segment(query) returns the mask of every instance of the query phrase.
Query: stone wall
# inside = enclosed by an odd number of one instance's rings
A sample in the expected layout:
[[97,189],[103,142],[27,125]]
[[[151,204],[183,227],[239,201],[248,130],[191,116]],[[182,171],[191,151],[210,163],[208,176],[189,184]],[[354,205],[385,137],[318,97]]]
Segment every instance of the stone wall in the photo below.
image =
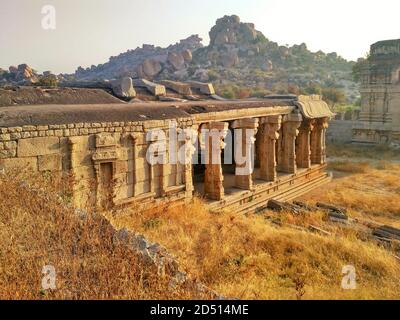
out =
[[326,137],[328,142],[333,143],[351,143],[353,138],[353,130],[352,132],[353,127],[356,122],[357,121],[351,120],[334,120],[330,121],[329,126],[327,130],[327,135]]
[[[56,174],[71,173],[74,179],[73,188],[75,205],[79,207],[97,206],[102,208],[101,197],[101,185],[108,182],[111,190],[110,199],[114,204],[122,204],[126,201],[145,195],[161,196],[168,188],[183,184],[184,166],[166,165],[161,169],[158,165],[151,169],[146,160],[146,151],[150,143],[146,141],[146,133],[155,128],[168,131],[170,120],[154,120],[138,122],[82,123],[58,125],[47,125],[0,128],[0,169],[21,168],[31,171],[50,172]],[[184,128],[192,126],[194,121],[190,118],[177,120],[177,127]],[[104,181],[109,166],[109,181]],[[165,183],[165,189],[160,182],[162,176]],[[174,191],[184,191],[183,187]]]

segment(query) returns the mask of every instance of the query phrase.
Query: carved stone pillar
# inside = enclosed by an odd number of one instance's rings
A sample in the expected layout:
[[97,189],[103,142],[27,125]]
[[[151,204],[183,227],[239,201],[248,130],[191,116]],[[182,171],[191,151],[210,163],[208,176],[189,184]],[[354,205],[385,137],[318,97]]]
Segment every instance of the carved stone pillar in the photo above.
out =
[[296,160],[298,168],[311,168],[311,133],[313,129],[314,125],[314,120],[304,120],[301,125],[299,129],[299,134],[296,141]]
[[235,162],[236,166],[235,171],[235,184],[238,189],[251,190],[253,186],[252,174],[254,170],[254,153],[255,136],[257,132],[259,124],[259,120],[256,118],[235,120],[231,126],[235,130],[234,134],[235,138],[234,142],[235,146]]
[[192,169],[192,162],[193,154],[195,153],[196,149],[193,144],[195,138],[194,133],[196,131],[191,128],[188,128],[182,131],[185,137],[184,152],[184,162],[183,160],[182,164],[184,167],[184,180],[186,193],[186,197],[192,197],[194,188],[193,184]]
[[[160,129],[155,129],[148,132],[146,138],[150,143],[148,149],[150,156],[150,164],[150,192],[155,193],[157,189],[160,193],[155,196],[163,196],[166,194],[167,186],[167,180],[169,172],[168,173],[167,166],[168,162],[167,155],[167,144],[166,135],[164,131]],[[156,176],[156,168],[160,169],[159,170],[159,174],[160,175]]]
[[[118,150],[116,141],[114,135],[104,134],[98,134],[96,137],[96,150],[92,155],[92,159],[95,171],[96,181],[96,207],[101,210],[107,209],[114,204],[115,191],[114,188],[114,180],[116,168],[115,164],[118,158]],[[101,170],[104,169],[104,172]]]
[[272,116],[261,118],[261,133],[260,137],[262,141],[259,143],[260,151],[259,149],[260,161],[260,179],[267,181],[276,181],[277,175],[277,165],[276,144],[279,137],[279,131],[281,127],[282,115],[276,115]]
[[328,118],[319,118],[321,119],[316,119],[314,128],[311,135],[311,160],[312,164],[326,164],[326,131],[328,127]]
[[77,161],[76,158],[77,147],[77,143],[72,137],[68,138],[69,156],[69,161],[68,165],[70,172],[72,180],[71,187],[72,196],[73,204],[77,207],[81,206],[77,200],[77,184],[74,169]]
[[205,180],[204,186],[205,188],[205,194],[209,199],[220,200],[224,197],[223,174],[221,163],[221,150],[225,148],[225,144],[223,141],[228,131],[228,123],[222,122],[212,122],[201,127],[206,129],[205,140],[206,161]]
[[302,118],[301,114],[289,114],[284,117],[283,127],[282,148],[282,162],[280,166],[281,171],[287,173],[294,174],[297,172],[296,159],[296,138],[299,132],[299,128],[301,124]]
[[133,189],[132,196],[134,197],[138,195],[137,184],[137,174],[136,169],[137,171],[137,166],[136,162],[138,157],[137,143],[138,139],[139,139],[137,134],[133,133],[131,134],[130,135],[131,144],[132,154],[132,160],[131,158],[133,168],[132,172],[133,176],[132,179]]

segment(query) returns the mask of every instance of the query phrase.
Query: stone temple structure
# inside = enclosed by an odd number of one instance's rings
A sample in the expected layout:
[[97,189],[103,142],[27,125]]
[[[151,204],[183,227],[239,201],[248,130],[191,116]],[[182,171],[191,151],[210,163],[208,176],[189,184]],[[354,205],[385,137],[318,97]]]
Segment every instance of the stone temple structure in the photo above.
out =
[[[212,85],[200,83],[179,83],[166,80],[163,85],[147,82],[133,81],[143,86],[135,87],[136,97],[130,102],[102,104],[47,104],[13,105],[0,107],[0,169],[6,170],[17,167],[21,167],[32,172],[50,172],[57,175],[71,175],[73,182],[71,188],[74,205],[84,209],[90,207],[99,211],[115,208],[131,207],[141,210],[157,206],[191,200],[196,195],[202,196],[212,211],[227,208],[241,212],[256,211],[266,206],[269,199],[290,200],[329,181],[331,177],[326,171],[325,135],[331,113],[326,103],[318,96],[274,96],[263,99],[225,100],[215,95]],[[248,170],[247,165],[233,157],[233,162],[226,161],[230,154],[250,155],[252,149],[254,156],[248,158],[255,169]],[[174,162],[169,160],[182,153],[184,160]],[[150,150],[157,161],[149,160],[148,155]]]
[[361,110],[359,120],[353,127],[353,142],[360,143],[386,143],[400,145],[400,40],[379,41],[371,46],[370,56],[366,62],[362,72],[361,97]]

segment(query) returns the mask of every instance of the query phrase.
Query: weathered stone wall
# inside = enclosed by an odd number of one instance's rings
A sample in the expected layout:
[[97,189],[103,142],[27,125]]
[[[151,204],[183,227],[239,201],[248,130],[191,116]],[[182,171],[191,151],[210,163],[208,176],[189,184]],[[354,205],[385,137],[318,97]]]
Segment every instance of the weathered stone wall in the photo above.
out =
[[333,120],[329,122],[329,126],[327,130],[327,135],[326,137],[328,142],[333,143],[352,143],[353,133],[352,134],[353,125],[357,122],[353,120]]
[[[163,195],[164,190],[161,181],[165,181],[166,188],[184,184],[184,167],[166,164],[162,169],[157,165],[151,171],[146,159],[146,152],[150,142],[146,142],[146,133],[154,128],[164,129],[167,135],[170,119],[153,121],[133,122],[83,123],[59,125],[24,126],[20,127],[0,128],[0,169],[7,168],[23,168],[30,171],[48,171],[56,174],[71,173],[74,179],[73,189],[75,205],[79,207],[94,206],[99,195],[99,186],[102,182],[101,164],[110,164],[112,168],[111,176],[112,190],[112,201],[116,204],[121,204],[125,201],[151,192],[155,197]],[[191,127],[194,122],[190,119],[178,119],[177,124],[179,128]],[[98,139],[102,137],[108,141],[103,145],[99,145]],[[96,163],[99,163],[100,170],[96,172]],[[96,155],[104,158],[95,159]]]

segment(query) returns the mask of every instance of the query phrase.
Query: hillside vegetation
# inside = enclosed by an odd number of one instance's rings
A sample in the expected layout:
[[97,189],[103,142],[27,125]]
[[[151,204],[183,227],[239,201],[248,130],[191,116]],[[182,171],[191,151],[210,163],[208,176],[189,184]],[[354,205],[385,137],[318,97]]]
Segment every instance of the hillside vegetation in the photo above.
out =
[[[64,182],[50,177],[36,176],[14,172],[0,174],[0,299],[173,299],[192,298],[191,294],[182,290],[169,288],[168,282],[157,277],[155,271],[148,267],[145,268],[135,255],[125,247],[113,241],[115,231],[107,220],[102,216],[78,213],[66,206],[70,198]],[[47,270],[45,266],[54,266],[56,289],[43,290],[42,283],[48,274],[41,273]]]

